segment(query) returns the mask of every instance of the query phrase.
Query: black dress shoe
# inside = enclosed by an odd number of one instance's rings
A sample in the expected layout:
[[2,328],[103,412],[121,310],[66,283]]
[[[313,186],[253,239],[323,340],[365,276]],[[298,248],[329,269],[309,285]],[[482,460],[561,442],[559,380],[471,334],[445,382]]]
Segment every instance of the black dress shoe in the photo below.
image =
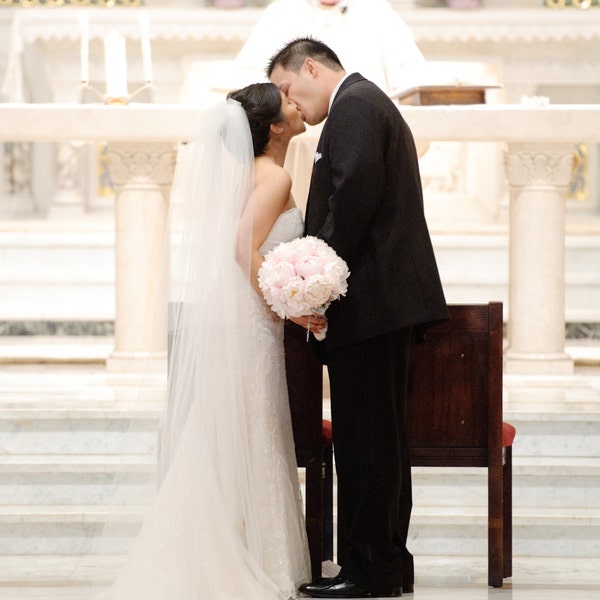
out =
[[310,583],[300,585],[299,590],[301,593],[309,595],[331,585],[334,580],[341,579],[338,575],[335,577],[322,577],[316,579]]
[[309,584],[301,587],[300,591],[308,594],[314,598],[362,598],[371,596],[370,590],[367,586],[355,583],[346,579],[339,577],[332,579],[329,583],[325,583],[321,585],[315,584]]

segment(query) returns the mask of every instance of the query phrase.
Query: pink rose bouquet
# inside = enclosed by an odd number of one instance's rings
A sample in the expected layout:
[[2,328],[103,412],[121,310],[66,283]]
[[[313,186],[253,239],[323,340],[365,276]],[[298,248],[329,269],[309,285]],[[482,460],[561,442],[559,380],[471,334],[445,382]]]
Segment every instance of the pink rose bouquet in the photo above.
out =
[[[258,272],[258,284],[268,304],[282,318],[298,317],[317,313],[324,314],[331,302],[346,294],[349,271],[347,265],[325,241],[312,236],[307,236],[280,244],[267,254]],[[321,340],[326,336],[324,331],[316,338]]]

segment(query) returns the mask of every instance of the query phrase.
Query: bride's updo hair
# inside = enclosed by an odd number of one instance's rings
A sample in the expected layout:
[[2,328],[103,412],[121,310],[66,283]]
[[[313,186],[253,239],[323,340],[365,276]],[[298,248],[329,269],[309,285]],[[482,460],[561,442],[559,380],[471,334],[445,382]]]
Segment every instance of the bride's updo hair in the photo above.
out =
[[270,125],[285,120],[281,111],[281,97],[279,89],[273,83],[255,83],[238,90],[230,92],[226,97],[240,103],[246,113],[250,127],[255,157],[263,155],[270,138]]

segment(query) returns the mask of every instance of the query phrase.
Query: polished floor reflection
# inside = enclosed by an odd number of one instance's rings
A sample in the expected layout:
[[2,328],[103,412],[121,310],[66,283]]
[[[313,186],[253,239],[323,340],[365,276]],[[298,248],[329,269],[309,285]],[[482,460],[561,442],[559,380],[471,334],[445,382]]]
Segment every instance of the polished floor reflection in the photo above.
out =
[[[487,583],[487,561],[481,557],[451,557],[415,556],[415,574],[416,578],[414,594],[403,595],[410,599],[419,600],[564,600],[594,600],[600,598],[600,559],[579,558],[575,559],[559,558],[550,558],[516,557],[512,577],[505,580],[502,588],[488,588]],[[324,574],[329,576],[337,573],[337,568],[331,563],[324,563]]]
[[592,600],[600,598],[600,558],[564,558],[560,557],[544,558],[523,557],[515,556],[513,568],[513,577],[506,580],[502,588],[487,588],[487,561],[480,557],[471,558],[467,557],[416,557],[416,569],[415,600],[485,600],[489,599],[508,600]]

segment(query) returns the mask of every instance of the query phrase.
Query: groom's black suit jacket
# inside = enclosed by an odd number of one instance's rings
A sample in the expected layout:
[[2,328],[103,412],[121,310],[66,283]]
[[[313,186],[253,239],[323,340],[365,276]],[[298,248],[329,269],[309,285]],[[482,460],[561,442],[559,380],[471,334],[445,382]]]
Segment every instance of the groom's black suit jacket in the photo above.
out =
[[336,95],[319,139],[311,181],[305,221],[305,234],[323,238],[347,262],[351,272],[347,296],[331,304],[327,312],[329,324],[326,345],[332,349],[411,326],[423,331],[427,326],[447,318],[447,309],[424,213],[417,154],[411,132],[396,106],[375,84],[355,73],[344,80]]

